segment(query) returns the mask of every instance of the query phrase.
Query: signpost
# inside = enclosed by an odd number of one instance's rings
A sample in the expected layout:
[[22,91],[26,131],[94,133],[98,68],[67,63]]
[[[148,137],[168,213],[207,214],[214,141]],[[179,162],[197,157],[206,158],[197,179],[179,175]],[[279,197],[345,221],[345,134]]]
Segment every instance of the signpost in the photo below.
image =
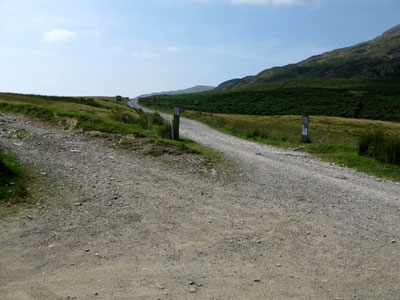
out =
[[175,107],[174,110],[174,114],[172,124],[172,139],[175,140],[179,140],[179,130],[180,114],[179,107]]
[[309,143],[309,116],[307,115],[303,115],[302,118],[302,142],[307,143]]

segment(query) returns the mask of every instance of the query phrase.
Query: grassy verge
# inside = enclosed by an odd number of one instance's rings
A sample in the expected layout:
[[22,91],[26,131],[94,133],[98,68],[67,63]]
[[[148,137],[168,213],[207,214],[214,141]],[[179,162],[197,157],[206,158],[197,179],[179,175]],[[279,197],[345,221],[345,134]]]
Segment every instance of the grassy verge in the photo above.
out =
[[12,203],[14,204],[24,202],[27,196],[26,179],[26,175],[24,170],[17,158],[10,154],[7,154],[0,150],[0,203]]
[[[98,97],[64,97],[29,95],[0,93],[0,111],[5,112],[18,113],[34,117],[44,121],[63,126],[65,129],[78,130],[89,133],[96,136],[106,138],[113,142],[118,141],[127,145],[135,145],[135,147],[127,147],[135,150],[139,150],[143,148],[147,149],[149,143],[153,143],[154,150],[161,145],[171,148],[169,151],[160,150],[159,153],[181,154],[180,149],[185,148],[192,149],[195,142],[183,139],[181,141],[165,143],[164,141],[170,138],[171,131],[169,123],[161,118],[158,114],[151,114],[130,108],[126,105],[128,98]],[[196,146],[199,150],[194,152],[204,156],[211,161],[215,161],[215,159],[218,155],[209,150],[204,147]]]
[[[308,152],[326,161],[333,162],[371,175],[396,181],[400,181],[400,166],[380,162],[371,157],[362,156],[358,155],[358,146],[360,138],[368,132],[372,130],[382,131],[392,136],[400,137],[400,123],[346,118],[314,116],[310,116],[310,132],[311,144],[304,144],[300,142],[301,136],[301,116],[260,116],[208,113],[184,110],[182,116],[199,121],[225,133],[233,135],[248,140],[283,148],[299,148],[303,151]],[[150,107],[170,114],[172,112],[164,107]]]

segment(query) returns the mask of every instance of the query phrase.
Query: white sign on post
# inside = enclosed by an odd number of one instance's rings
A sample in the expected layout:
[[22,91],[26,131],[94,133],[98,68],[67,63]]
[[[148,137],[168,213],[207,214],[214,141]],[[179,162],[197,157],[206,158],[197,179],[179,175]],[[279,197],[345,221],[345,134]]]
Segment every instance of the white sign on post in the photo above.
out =
[[302,135],[304,136],[308,136],[308,128],[304,125],[302,125]]
[[308,129],[309,125],[309,116],[307,115],[303,115],[302,118],[302,142],[308,143],[309,141],[309,133]]

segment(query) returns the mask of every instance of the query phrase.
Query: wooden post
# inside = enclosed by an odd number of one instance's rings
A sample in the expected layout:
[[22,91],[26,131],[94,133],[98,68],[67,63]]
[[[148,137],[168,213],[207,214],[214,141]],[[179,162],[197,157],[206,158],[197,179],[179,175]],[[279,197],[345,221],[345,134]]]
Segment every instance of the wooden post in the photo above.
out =
[[174,110],[174,114],[172,124],[172,139],[177,140],[179,140],[179,130],[180,114],[179,107],[175,107]]
[[307,143],[309,143],[310,142],[309,137],[309,116],[307,115],[303,115],[302,118],[302,142]]

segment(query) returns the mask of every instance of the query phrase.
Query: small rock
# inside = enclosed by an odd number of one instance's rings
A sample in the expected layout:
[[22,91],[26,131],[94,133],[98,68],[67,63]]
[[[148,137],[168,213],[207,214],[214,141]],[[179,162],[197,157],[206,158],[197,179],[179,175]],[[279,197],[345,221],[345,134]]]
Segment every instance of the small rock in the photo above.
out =
[[78,202],[73,205],[77,206],[82,206],[82,203]]
[[47,247],[52,248],[55,246],[52,244]]
[[97,296],[100,294],[96,292],[94,295]]
[[192,293],[196,293],[197,292],[197,288],[193,287],[191,288],[190,288],[189,292]]
[[392,240],[391,243],[392,244],[396,244],[398,242],[396,240]]
[[29,219],[33,219],[33,216],[29,215],[25,216]]
[[84,248],[84,249],[85,252],[89,252],[91,250],[87,248]]
[[262,280],[260,278],[256,278],[252,281],[256,282],[260,282]]

